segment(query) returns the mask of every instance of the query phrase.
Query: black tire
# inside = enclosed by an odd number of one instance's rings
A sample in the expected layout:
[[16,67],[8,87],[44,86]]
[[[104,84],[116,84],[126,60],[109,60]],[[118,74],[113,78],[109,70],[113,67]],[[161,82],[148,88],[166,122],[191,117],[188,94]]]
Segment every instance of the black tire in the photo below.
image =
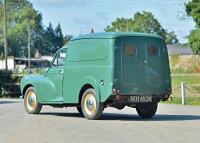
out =
[[152,118],[155,114],[157,110],[158,104],[159,103],[140,103],[142,104],[137,104],[136,106],[136,110],[139,116],[144,119],[148,119]]
[[42,104],[39,103],[37,99],[36,92],[36,91],[33,87],[29,87],[26,91],[24,97],[24,106],[26,111],[30,114],[36,114],[40,113],[40,112],[42,108]]
[[76,106],[77,110],[81,116],[84,116],[82,110],[80,106],[78,106],[77,108]]
[[81,102],[81,107],[84,117],[90,120],[92,120],[99,119],[102,114],[102,113],[104,109],[104,104],[98,101],[97,99],[95,90],[91,88],[90,88],[86,90],[83,94]]

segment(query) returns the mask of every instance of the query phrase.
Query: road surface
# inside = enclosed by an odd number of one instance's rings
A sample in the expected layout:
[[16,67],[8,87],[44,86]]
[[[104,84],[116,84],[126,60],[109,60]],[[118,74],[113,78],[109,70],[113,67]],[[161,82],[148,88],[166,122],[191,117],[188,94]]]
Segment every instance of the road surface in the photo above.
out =
[[101,120],[92,121],[81,117],[79,115],[75,108],[55,108],[48,106],[43,107],[41,114],[37,115],[31,115],[26,113],[24,109],[22,100],[14,99],[0,99],[0,143],[130,143],[136,142],[145,143],[195,143],[200,143],[200,107],[194,106],[171,105],[167,104],[159,104],[159,108],[156,116],[150,120],[142,120],[136,113],[135,109],[127,107],[122,110],[118,110],[113,108],[109,108],[105,109]]

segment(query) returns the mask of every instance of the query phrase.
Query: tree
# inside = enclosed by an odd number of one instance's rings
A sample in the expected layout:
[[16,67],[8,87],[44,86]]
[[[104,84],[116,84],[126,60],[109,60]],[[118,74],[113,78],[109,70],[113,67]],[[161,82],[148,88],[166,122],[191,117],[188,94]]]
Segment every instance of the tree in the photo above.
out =
[[134,32],[142,32],[156,34],[161,36],[165,39],[167,44],[173,44],[174,42],[178,42],[178,41],[174,32],[172,32],[168,33],[167,30],[164,29],[159,22],[154,16],[153,14],[149,12],[143,11],[142,13],[138,12],[132,17],[134,18],[118,18],[109,25],[104,29],[107,32],[112,32],[116,31],[123,32],[127,31]]
[[165,39],[166,43],[171,44],[179,43],[178,42],[178,40],[176,36],[174,31],[167,33]]
[[68,42],[74,37],[71,35],[65,35],[64,38],[64,45],[68,44]]
[[[8,26],[8,55],[16,56],[18,57],[22,57],[27,56],[27,44],[28,26],[30,27],[31,31],[31,36],[32,38],[36,38],[38,34],[38,31],[42,30],[42,17],[40,13],[34,9],[31,3],[26,0],[7,0],[7,6]],[[0,16],[0,27],[2,31],[3,20],[2,19],[3,17],[1,12]],[[33,56],[34,53],[34,49],[37,47],[32,47],[33,45],[34,39],[32,39],[31,47],[33,48],[31,51]],[[2,42],[3,32],[0,32],[0,45],[2,45],[3,41]],[[2,12],[2,3],[0,3],[0,12],[1,10]]]
[[45,30],[44,28],[43,38],[43,42],[42,40],[43,45],[40,49],[40,52],[43,54],[51,55],[53,53],[54,45],[55,37],[55,33],[53,27],[51,23],[49,23],[48,28],[47,26]]
[[3,4],[1,0],[0,3],[0,55],[2,55],[4,51],[3,38]]
[[115,31],[119,32],[128,31],[132,31],[131,28],[133,28],[129,25],[132,25],[133,21],[132,19],[121,18],[117,18],[116,20],[111,23],[111,25],[108,25],[104,30],[107,32],[117,32]]
[[55,29],[55,50],[59,49],[60,48],[64,45],[64,38],[62,32],[62,28],[61,30],[60,22]]
[[191,1],[186,4],[185,3],[186,11],[187,15],[193,18],[193,19],[196,24],[196,28],[192,31],[191,32],[189,36],[188,37],[189,42],[194,53],[196,54],[200,54],[200,11],[199,13],[200,9],[200,0],[193,0]]
[[200,29],[196,29],[192,31],[188,37],[190,44],[192,48],[194,54],[200,55]]
[[185,3],[186,11],[187,15],[192,17],[194,21],[196,24],[197,28],[200,28],[200,11],[199,13],[200,9],[200,0],[191,0],[193,1],[189,1],[186,5]]
[[42,47],[38,50],[42,53],[41,54],[45,55],[43,54],[52,55],[54,53],[60,48],[64,45],[64,39],[65,41],[60,24],[59,24],[54,28],[56,29],[54,29],[52,24],[50,22],[49,25],[45,28],[44,29],[42,44]]
[[[38,11],[34,9],[31,3],[27,0],[7,0],[7,5],[8,25],[8,55],[10,56],[21,57],[27,57],[28,33],[28,27],[30,27],[31,39],[31,55],[33,56],[36,50],[40,50],[38,51],[43,55],[51,55],[56,52],[55,51],[63,46],[65,42],[69,40],[64,38],[60,24],[57,25],[55,29],[54,28],[51,23],[46,27],[42,25],[42,15]],[[3,52],[3,14],[2,3],[0,0],[0,56]],[[66,37],[69,38],[70,36]]]

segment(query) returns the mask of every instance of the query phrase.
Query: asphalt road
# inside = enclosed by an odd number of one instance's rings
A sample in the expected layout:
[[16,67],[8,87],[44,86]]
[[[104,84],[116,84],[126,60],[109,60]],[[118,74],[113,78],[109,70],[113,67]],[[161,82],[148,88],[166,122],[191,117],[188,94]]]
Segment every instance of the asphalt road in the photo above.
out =
[[81,117],[79,115],[75,108],[54,108],[47,106],[43,107],[41,114],[37,115],[31,115],[26,113],[24,109],[22,100],[14,100],[0,99],[0,143],[88,143],[124,143],[128,142],[163,143],[200,143],[200,107],[163,104],[160,104],[157,114],[152,120],[141,120],[136,113],[135,109],[127,107],[122,110],[118,110],[113,108],[106,108],[101,120],[92,121]]

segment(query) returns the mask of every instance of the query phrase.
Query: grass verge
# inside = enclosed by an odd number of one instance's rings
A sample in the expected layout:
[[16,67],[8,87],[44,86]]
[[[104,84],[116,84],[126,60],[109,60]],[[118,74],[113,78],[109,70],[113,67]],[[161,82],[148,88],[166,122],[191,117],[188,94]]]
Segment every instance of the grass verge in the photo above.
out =
[[[200,106],[200,97],[193,97],[189,96],[191,97],[186,97],[186,105],[196,105]],[[177,104],[182,104],[182,100],[181,97],[172,97],[172,100],[169,100],[161,103]]]

